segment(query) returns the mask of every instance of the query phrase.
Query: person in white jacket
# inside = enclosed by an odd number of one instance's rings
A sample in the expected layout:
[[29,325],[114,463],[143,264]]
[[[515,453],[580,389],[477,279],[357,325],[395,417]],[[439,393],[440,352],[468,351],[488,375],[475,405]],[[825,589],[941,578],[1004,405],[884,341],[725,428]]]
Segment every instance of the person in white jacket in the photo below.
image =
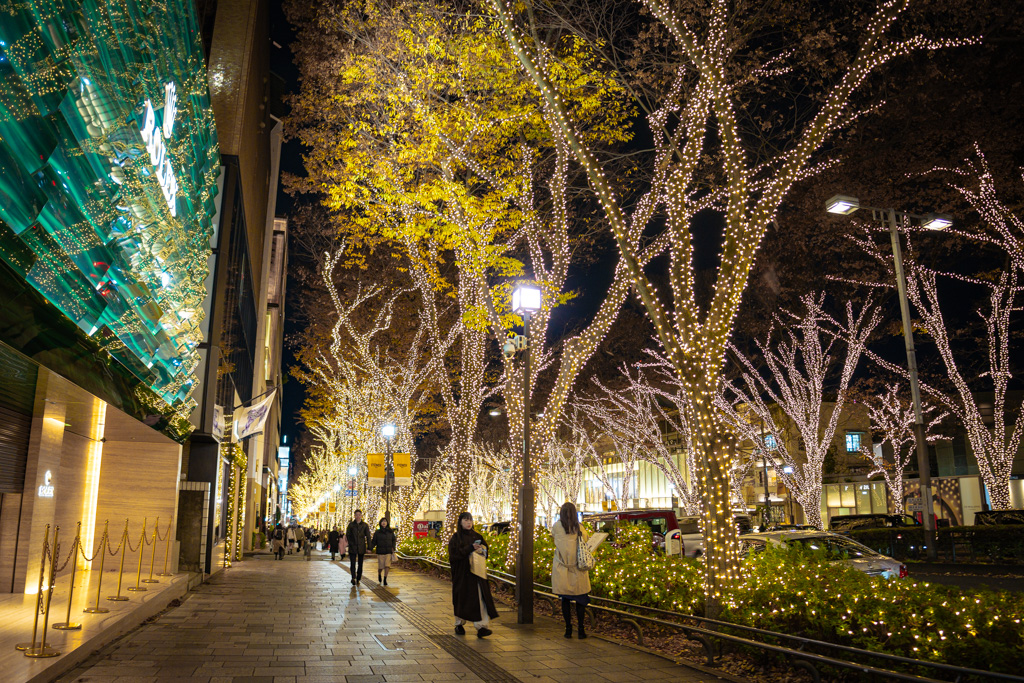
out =
[[589,593],[591,589],[588,571],[577,568],[577,545],[580,534],[585,542],[588,537],[585,530],[579,525],[577,509],[573,503],[567,502],[560,508],[559,518],[551,528],[555,546],[552,569],[552,591],[561,598],[562,612],[566,627],[564,638],[572,638],[572,603],[575,603],[578,625],[578,638],[583,639],[587,637],[584,627],[585,608],[589,601]]
[[296,539],[296,532],[295,527],[289,526],[286,533],[287,547],[287,554],[290,556],[295,549]]

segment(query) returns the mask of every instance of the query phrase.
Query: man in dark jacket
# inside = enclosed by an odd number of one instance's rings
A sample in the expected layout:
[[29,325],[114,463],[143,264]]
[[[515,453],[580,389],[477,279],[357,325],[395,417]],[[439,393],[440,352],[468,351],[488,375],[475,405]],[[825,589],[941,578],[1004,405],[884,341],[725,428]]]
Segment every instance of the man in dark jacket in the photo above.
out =
[[392,561],[392,554],[396,551],[397,543],[396,535],[390,526],[388,518],[382,518],[379,523],[379,528],[374,532],[372,540],[372,546],[377,556],[378,564],[378,584],[382,581],[383,574],[383,585],[388,586],[387,578]]
[[331,560],[334,561],[336,555],[339,551],[340,539],[341,535],[336,524],[328,534],[327,539],[328,544],[331,555]]
[[358,585],[362,575],[364,557],[371,542],[371,537],[369,527],[362,519],[362,511],[357,509],[354,513],[354,519],[348,525],[346,531],[346,538],[350,555],[351,572],[353,585]]

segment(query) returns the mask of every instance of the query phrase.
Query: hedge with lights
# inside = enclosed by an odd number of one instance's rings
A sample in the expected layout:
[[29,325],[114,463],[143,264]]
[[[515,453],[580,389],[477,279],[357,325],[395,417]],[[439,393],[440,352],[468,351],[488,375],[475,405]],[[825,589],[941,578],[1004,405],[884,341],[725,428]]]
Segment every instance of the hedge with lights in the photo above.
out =
[[[875,578],[829,559],[823,554],[796,548],[770,548],[744,561],[744,579],[724,603],[723,619],[733,622],[855,647],[993,671],[1016,672],[1024,665],[1024,596],[1015,593],[945,587],[915,581]],[[605,542],[596,550],[597,565],[591,573],[592,595],[701,616],[704,607],[703,570],[698,560],[654,554],[646,526],[620,527],[614,545]],[[534,575],[539,583],[550,583],[552,543],[550,534],[538,529]],[[407,555],[431,556],[444,561],[445,548],[436,539],[404,540],[400,550]],[[484,534],[490,547],[489,563],[498,570],[504,566],[507,536]]]

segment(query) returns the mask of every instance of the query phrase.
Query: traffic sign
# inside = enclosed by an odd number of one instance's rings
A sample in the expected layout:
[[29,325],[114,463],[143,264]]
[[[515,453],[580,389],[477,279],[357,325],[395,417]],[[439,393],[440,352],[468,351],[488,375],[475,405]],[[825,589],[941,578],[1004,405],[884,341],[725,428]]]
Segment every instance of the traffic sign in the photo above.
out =
[[906,507],[907,511],[914,512],[924,512],[924,505],[922,497],[911,497],[906,500]]

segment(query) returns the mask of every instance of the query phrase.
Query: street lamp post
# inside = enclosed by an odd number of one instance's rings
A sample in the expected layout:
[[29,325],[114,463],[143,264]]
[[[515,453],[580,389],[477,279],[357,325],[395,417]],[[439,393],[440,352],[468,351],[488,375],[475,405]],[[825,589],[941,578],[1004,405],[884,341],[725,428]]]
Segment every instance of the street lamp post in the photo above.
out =
[[[787,494],[789,513],[789,524],[795,524],[795,519],[793,511],[792,490],[787,487]],[[786,464],[783,468],[783,474],[792,475],[794,471],[793,467]]]
[[521,624],[532,624],[534,620],[533,592],[535,495],[532,473],[530,434],[531,395],[530,388],[530,326],[531,314],[541,309],[541,292],[539,288],[526,285],[518,285],[513,292],[512,301],[513,311],[523,316],[525,344],[523,350],[523,457],[519,512],[520,539],[516,578],[517,622]]
[[928,559],[933,561],[937,559],[937,551],[934,509],[930,476],[930,467],[921,399],[915,348],[904,267],[898,229],[898,216],[917,219],[925,229],[940,231],[952,225],[952,219],[949,215],[933,213],[921,216],[889,209],[878,209],[861,206],[857,198],[837,194],[826,203],[826,210],[833,214],[849,215],[861,208],[871,209],[874,220],[886,220],[889,227],[901,313],[913,407],[915,415],[914,431],[923,515],[925,541]]
[[383,437],[386,445],[386,466],[385,489],[386,503],[385,518],[389,527],[391,526],[390,509],[390,498],[394,471],[393,468],[391,448],[391,440],[395,435],[395,425],[389,422],[383,425],[381,431]]
[[768,479],[767,454],[767,445],[765,442],[764,423],[761,419],[761,437],[760,449],[762,454],[763,474],[764,496],[764,505],[763,522],[766,531],[770,522],[770,497]]

